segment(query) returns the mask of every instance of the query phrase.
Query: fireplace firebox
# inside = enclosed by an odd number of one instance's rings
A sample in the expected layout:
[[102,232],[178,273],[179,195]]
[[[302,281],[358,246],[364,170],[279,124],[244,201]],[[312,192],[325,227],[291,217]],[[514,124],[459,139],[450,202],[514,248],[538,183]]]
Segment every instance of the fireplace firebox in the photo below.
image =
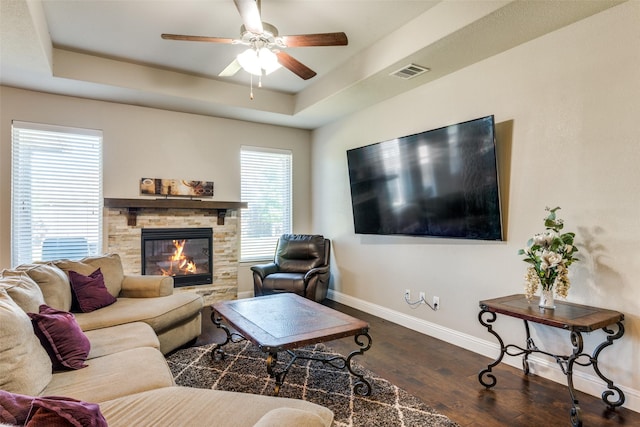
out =
[[213,275],[213,228],[143,228],[141,234],[141,263],[143,275],[159,275],[174,276],[174,287],[211,284]]

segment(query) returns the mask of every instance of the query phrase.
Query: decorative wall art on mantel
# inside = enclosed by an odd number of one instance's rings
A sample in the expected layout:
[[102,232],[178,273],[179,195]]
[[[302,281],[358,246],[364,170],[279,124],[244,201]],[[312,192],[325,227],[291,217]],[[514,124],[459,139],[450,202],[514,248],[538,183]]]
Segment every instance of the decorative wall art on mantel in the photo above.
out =
[[146,178],[141,178],[140,183],[140,195],[153,195],[169,197],[169,196],[186,197],[200,197],[211,198],[214,194],[214,183],[211,181],[201,181],[178,179]]

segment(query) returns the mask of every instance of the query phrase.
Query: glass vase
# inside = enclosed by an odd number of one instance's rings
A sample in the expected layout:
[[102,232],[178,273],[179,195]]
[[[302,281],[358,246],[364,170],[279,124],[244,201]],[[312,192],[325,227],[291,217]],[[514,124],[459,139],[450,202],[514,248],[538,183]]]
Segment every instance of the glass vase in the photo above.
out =
[[556,307],[554,301],[554,293],[553,289],[542,289],[541,291],[539,303],[539,307],[543,309],[555,309]]

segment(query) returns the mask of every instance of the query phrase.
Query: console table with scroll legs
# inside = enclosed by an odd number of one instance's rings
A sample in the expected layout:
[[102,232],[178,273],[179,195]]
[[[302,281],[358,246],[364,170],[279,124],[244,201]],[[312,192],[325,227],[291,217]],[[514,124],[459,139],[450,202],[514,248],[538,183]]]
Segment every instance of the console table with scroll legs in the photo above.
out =
[[[573,369],[575,364],[582,366],[592,366],[594,371],[607,385],[607,389],[602,394],[602,400],[611,409],[621,406],[625,400],[624,393],[609,379],[602,373],[598,365],[598,358],[601,352],[624,335],[624,315],[618,312],[589,306],[557,301],[555,309],[542,309],[534,302],[529,303],[523,294],[480,301],[479,321],[490,333],[496,337],[500,345],[500,354],[487,368],[480,371],[478,377],[480,383],[488,389],[496,385],[497,380],[491,369],[501,362],[505,354],[512,356],[522,356],[523,370],[525,374],[529,374],[528,356],[534,352],[553,357],[560,367],[567,380],[572,406],[570,413],[571,424],[575,427],[582,426],[580,408],[573,384]],[[572,353],[568,355],[557,355],[542,350],[537,347],[530,335],[529,322],[537,323],[570,331]],[[523,320],[526,334],[526,348],[511,344],[505,345],[502,339],[492,327],[497,318],[497,313]],[[601,328],[606,335],[606,339],[594,349],[592,354],[585,353],[584,349],[582,333],[594,331]]]

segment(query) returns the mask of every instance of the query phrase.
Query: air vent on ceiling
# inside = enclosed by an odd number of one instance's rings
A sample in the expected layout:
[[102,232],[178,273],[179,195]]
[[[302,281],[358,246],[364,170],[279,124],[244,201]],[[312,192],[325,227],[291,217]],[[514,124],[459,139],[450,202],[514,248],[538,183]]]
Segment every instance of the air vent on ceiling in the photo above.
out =
[[389,74],[392,76],[398,77],[404,79],[410,79],[417,76],[430,71],[430,69],[419,65],[414,64],[410,64],[405,66],[398,70]]

